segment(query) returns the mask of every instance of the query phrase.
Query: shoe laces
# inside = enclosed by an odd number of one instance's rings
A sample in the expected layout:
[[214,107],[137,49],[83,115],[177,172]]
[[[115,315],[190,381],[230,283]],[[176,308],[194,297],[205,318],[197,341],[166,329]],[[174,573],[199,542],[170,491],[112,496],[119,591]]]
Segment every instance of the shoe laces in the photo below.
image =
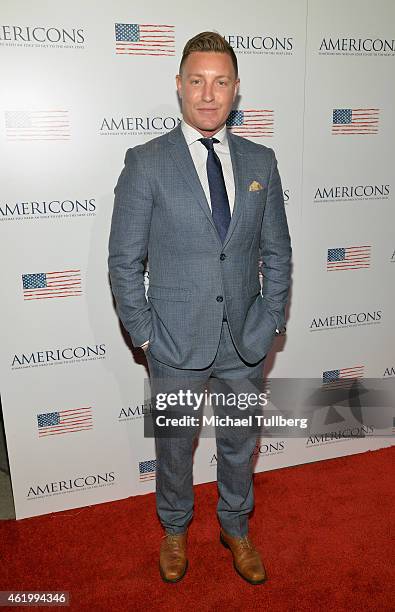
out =
[[165,539],[174,546],[180,547],[180,541],[178,536],[182,534],[164,534],[166,535],[162,536],[162,539]]
[[245,536],[240,539],[240,545],[244,548],[248,549],[253,550],[253,547],[248,537],[249,536]]

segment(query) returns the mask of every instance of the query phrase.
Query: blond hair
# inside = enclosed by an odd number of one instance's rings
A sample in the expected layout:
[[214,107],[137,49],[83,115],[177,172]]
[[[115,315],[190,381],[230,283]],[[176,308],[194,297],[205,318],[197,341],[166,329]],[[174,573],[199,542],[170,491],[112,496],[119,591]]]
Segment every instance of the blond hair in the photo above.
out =
[[187,42],[184,47],[179,69],[179,73],[181,74],[183,64],[188,56],[193,52],[205,52],[224,53],[228,54],[231,58],[235,72],[236,78],[238,77],[238,65],[236,56],[233,49],[223,36],[215,32],[210,32],[208,31],[199,33],[189,40]]

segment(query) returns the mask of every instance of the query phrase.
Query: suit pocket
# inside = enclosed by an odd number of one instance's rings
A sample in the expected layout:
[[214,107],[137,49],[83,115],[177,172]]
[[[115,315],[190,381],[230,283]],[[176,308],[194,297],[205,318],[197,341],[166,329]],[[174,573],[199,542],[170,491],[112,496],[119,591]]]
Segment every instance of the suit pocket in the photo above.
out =
[[253,191],[249,191],[247,196],[247,200],[249,200],[252,202],[258,202],[263,201],[266,197],[266,187],[262,187],[264,188]]
[[176,287],[167,287],[155,285],[150,284],[147,291],[147,296],[152,299],[165,300],[169,301],[184,302],[190,301],[191,297],[191,292],[189,289],[185,289]]

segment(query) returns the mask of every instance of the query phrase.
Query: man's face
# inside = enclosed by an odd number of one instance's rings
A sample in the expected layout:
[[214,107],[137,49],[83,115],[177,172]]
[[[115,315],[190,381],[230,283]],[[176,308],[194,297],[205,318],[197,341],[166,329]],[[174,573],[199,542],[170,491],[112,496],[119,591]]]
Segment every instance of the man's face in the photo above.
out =
[[186,59],[183,65],[181,74],[176,77],[177,89],[181,100],[183,119],[190,125],[196,129],[205,137],[211,137],[223,127],[230,112],[239,88],[239,81],[236,77],[231,57],[227,53],[207,52],[193,52]]

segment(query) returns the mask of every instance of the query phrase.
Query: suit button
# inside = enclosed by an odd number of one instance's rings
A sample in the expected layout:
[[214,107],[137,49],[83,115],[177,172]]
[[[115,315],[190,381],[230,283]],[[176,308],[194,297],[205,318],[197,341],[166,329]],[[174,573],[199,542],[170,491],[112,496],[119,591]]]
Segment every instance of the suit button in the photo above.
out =
[[220,255],[220,260],[222,261],[226,259],[226,254],[222,253]]
[[223,296],[217,296],[216,299],[217,302],[222,302],[223,300]]

